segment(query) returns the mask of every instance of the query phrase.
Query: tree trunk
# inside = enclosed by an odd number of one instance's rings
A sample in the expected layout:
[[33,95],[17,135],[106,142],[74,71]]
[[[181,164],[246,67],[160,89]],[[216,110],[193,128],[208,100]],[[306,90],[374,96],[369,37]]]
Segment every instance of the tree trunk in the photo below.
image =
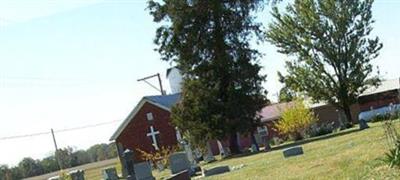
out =
[[238,133],[234,132],[230,134],[230,147],[229,147],[232,155],[233,154],[237,154],[241,153],[239,149],[238,143],[237,140],[237,134]]
[[345,125],[347,129],[348,128],[351,127],[353,124],[353,122],[351,114],[350,106],[345,106],[343,109],[344,112],[346,117]]

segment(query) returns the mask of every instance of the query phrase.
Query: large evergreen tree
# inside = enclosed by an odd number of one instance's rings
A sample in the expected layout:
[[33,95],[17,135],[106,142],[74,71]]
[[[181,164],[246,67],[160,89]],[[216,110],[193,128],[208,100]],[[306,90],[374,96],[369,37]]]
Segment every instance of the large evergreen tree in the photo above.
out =
[[295,0],[294,3],[286,8],[286,13],[281,14],[277,8],[273,8],[272,14],[274,18],[274,22],[269,25],[269,30],[267,34],[267,39],[279,48],[279,52],[290,55],[296,59],[286,62],[287,75],[282,77],[287,87],[304,93],[317,101],[325,101],[335,105],[344,112],[347,118],[347,124],[352,123],[350,105],[356,102],[358,95],[364,91],[369,85],[377,85],[380,81],[378,75],[374,75],[372,66],[369,62],[378,56],[378,53],[382,46],[378,38],[370,38],[373,22],[371,9],[374,0]]
[[158,46],[158,50],[163,60],[175,63],[182,73],[184,78],[182,100],[172,111],[173,123],[186,134],[190,134],[192,143],[200,144],[211,138],[222,139],[230,136],[231,141],[230,148],[232,153],[238,153],[237,139],[237,133],[249,133],[256,127],[259,122],[256,112],[261,109],[266,102],[264,89],[261,87],[266,77],[259,74],[261,68],[258,62],[261,53],[250,47],[250,42],[254,37],[260,41],[261,35],[260,24],[255,22],[252,13],[262,8],[262,0],[249,0],[245,1],[233,0],[164,0],[161,4],[153,1],[149,2],[150,11],[155,21],[163,24],[157,29],[155,42]]

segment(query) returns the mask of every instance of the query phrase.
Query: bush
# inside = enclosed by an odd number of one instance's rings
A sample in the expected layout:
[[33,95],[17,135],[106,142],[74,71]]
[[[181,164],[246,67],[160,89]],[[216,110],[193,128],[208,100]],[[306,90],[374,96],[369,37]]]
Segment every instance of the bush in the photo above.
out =
[[164,147],[164,146],[160,149],[153,153],[149,153],[144,151],[140,149],[135,149],[138,151],[139,151],[146,161],[150,161],[153,165],[156,165],[158,162],[162,164],[164,168],[165,167],[168,167],[169,163],[169,156],[173,153],[177,151],[178,147],[176,146],[168,147]]
[[314,124],[306,131],[307,137],[315,137],[324,135],[332,133],[334,130],[333,124],[324,124],[320,125]]
[[384,161],[391,167],[396,167],[400,168],[400,137],[397,131],[393,122],[394,119],[398,118],[398,113],[394,113],[392,117],[385,120],[384,121],[383,125],[386,138],[389,145],[389,152],[386,153]]
[[316,118],[313,112],[304,104],[302,100],[294,100],[293,105],[282,111],[281,119],[276,122],[275,125],[276,128],[280,133],[288,135],[294,140],[298,140],[302,139],[305,134],[305,132],[312,124],[316,122]]
[[396,167],[394,166],[399,167],[400,167],[400,143],[399,141],[395,144],[397,144],[395,148],[389,150],[389,152],[384,155],[386,155],[384,159],[385,162],[388,163],[391,168]]
[[389,113],[379,114],[379,113],[374,116],[370,121],[373,122],[379,122],[391,119],[396,119],[400,118],[400,110],[396,110],[392,113],[388,112]]

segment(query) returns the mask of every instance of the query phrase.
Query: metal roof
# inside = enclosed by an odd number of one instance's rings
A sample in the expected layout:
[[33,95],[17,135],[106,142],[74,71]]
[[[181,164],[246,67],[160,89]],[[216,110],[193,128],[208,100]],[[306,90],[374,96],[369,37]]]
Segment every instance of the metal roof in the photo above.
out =
[[160,104],[161,105],[169,109],[179,101],[180,97],[181,94],[179,93],[175,94],[167,95],[147,96],[144,97],[144,98],[154,103]]
[[377,87],[371,87],[369,88],[365,91],[359,96],[365,96],[380,93],[393,90],[400,89],[400,79],[392,79],[390,80],[386,80],[381,82],[381,84]]

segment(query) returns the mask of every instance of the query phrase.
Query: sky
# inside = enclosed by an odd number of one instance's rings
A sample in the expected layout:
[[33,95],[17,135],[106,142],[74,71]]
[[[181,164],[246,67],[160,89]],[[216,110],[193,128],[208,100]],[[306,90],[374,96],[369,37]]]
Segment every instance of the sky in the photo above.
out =
[[[161,74],[164,86],[168,89],[169,85],[165,77],[166,71],[172,64],[160,60],[160,56],[154,49],[153,40],[157,26],[146,9],[146,0],[118,0],[110,1],[88,0],[60,0],[56,1],[48,0],[25,1],[19,0],[1,0],[0,5],[0,164],[16,165],[24,157],[42,158],[55,152],[53,141],[49,132],[53,127],[59,148],[69,146],[79,149],[85,149],[96,143],[108,143],[111,135],[143,96],[160,94],[142,81],[137,83],[137,79],[157,73]],[[375,21],[373,34],[379,36],[384,46],[379,57],[372,63],[379,68],[382,77],[389,79],[400,77],[398,58],[400,54],[396,45],[400,42],[399,34],[400,0],[377,0],[372,10]],[[276,94],[282,86],[277,79],[277,71],[284,71],[284,61],[291,58],[278,53],[272,45],[266,43],[256,46],[265,55],[260,62],[263,66],[262,74],[268,74],[267,81],[264,86],[269,92],[269,98],[276,101]],[[258,19],[266,24],[272,21],[268,7],[258,14]],[[40,135],[22,138],[6,139],[1,138],[36,133],[43,133]],[[77,127],[88,127],[77,130],[61,131]],[[88,126],[103,124],[95,127]],[[155,85],[158,81],[152,81]]]

